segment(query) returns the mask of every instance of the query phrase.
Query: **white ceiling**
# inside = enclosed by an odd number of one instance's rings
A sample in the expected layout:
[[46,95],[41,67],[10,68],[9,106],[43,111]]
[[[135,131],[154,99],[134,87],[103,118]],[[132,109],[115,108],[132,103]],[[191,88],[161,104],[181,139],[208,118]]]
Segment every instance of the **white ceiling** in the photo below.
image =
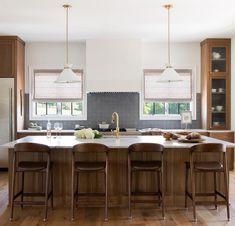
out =
[[171,25],[172,41],[178,42],[182,42],[186,41],[190,42],[203,40],[204,38],[229,37],[235,36],[235,0],[172,0],[169,2],[162,0],[72,0],[68,1],[64,0],[0,0],[0,35],[17,35],[26,41],[64,41],[64,35],[65,13],[62,7],[63,3],[69,3],[73,6],[69,13],[69,27],[70,41],[75,41],[93,38],[136,38],[148,41],[166,41],[167,23],[167,12],[161,5],[171,3],[175,6],[171,11]]

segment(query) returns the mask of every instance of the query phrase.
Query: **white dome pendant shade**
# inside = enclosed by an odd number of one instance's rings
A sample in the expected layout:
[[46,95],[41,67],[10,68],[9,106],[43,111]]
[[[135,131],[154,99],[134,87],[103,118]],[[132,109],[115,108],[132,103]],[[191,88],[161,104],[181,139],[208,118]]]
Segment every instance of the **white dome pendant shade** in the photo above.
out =
[[55,82],[58,83],[76,83],[81,82],[79,78],[79,76],[78,76],[73,72],[72,68],[72,64],[66,64],[64,67],[63,71],[61,73],[58,77]]
[[171,61],[170,54],[170,8],[174,7],[171,5],[164,5],[164,6],[168,11],[168,63],[166,67],[160,77],[157,81],[159,83],[166,83],[179,82],[183,81],[182,77],[179,75],[171,65],[170,59]]
[[166,66],[165,70],[163,72],[160,77],[157,81],[157,82],[162,83],[180,82],[183,81],[182,77],[178,74],[172,66]]
[[72,70],[72,64],[69,64],[68,61],[68,9],[72,6],[68,5],[63,5],[66,11],[66,44],[65,42],[66,50],[66,63],[63,70],[56,80],[55,82],[58,83],[76,83],[81,82],[79,78]]

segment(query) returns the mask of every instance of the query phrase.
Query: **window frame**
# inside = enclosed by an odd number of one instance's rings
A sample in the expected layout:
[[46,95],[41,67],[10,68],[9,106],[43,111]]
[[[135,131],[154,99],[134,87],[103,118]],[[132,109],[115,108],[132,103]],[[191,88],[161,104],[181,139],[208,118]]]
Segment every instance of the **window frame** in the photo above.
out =
[[[51,99],[40,101],[36,101],[33,99],[34,91],[34,71],[38,70],[47,71],[47,74],[50,70],[51,72],[58,71],[58,69],[51,68],[35,67],[29,67],[29,120],[36,120],[40,121],[49,120],[67,121],[72,120],[87,120],[87,96],[85,91],[84,72],[82,69],[75,69],[75,71],[77,71],[81,72],[82,76],[82,99],[81,99],[73,100],[75,99],[60,101],[62,100],[49,100]],[[37,115],[35,114],[36,102],[57,102],[55,103],[62,102],[82,102],[83,114],[78,116],[78,115],[65,116],[61,115]]]
[[[144,115],[143,109],[144,105],[144,102],[162,102],[166,103],[167,106],[169,102],[170,103],[190,103],[190,109],[189,109],[192,113],[192,120],[196,120],[196,67],[181,67],[177,70],[191,70],[192,80],[192,102],[180,100],[178,102],[174,101],[167,101],[145,100],[144,94],[145,95],[144,91],[145,87],[145,71],[154,71],[154,70],[158,71],[163,69],[143,69],[142,82],[141,87],[141,91],[142,91],[139,97],[140,98],[139,113],[139,119],[142,120],[181,120],[181,115],[179,114],[168,114],[148,115]],[[169,111],[169,107],[165,108],[165,113]]]

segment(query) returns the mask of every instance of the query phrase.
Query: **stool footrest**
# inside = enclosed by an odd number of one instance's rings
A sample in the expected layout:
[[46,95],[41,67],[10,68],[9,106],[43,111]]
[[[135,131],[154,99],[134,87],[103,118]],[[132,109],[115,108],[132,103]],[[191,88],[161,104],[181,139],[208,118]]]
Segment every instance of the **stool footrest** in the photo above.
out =
[[78,196],[105,196],[105,193],[76,193],[73,195]]
[[162,195],[162,193],[160,192],[131,192],[132,195],[141,196],[149,196]]
[[17,205],[45,205],[45,201],[22,201],[24,202],[18,201],[14,201],[14,204]]
[[133,199],[132,202],[135,203],[160,203],[163,201],[161,200],[137,200]]
[[[215,202],[213,201],[197,201],[194,203],[201,205],[215,205]],[[226,201],[217,201],[216,204],[219,205],[226,205]]]

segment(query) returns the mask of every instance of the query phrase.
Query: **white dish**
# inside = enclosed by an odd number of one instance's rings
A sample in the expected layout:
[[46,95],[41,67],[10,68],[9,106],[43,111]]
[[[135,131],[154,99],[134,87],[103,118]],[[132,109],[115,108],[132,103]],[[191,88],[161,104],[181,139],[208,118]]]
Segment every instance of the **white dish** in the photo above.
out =
[[223,106],[216,106],[216,110],[218,111],[222,111],[223,110]]
[[219,88],[218,91],[219,92],[224,92],[224,89],[223,88]]
[[215,93],[216,91],[216,89],[212,89],[212,93]]
[[221,54],[216,52],[213,52],[212,55],[213,55],[213,59],[220,59],[221,58]]

